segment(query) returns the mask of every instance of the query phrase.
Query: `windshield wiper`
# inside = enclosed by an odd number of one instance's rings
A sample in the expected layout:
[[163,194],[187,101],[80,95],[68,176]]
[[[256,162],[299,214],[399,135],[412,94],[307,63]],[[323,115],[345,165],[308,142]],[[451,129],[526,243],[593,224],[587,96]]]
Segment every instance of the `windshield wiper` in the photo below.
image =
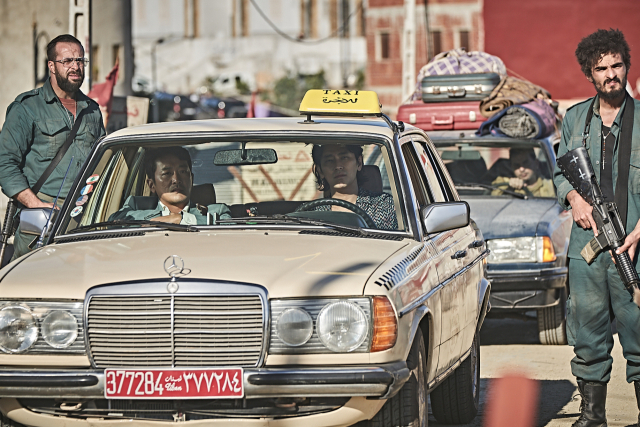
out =
[[346,232],[359,235],[367,235],[372,233],[365,230],[360,227],[341,224],[337,224],[332,222],[314,219],[295,217],[279,214],[268,216],[242,217],[241,218],[225,219],[217,220],[215,224],[227,224],[236,222],[249,223],[276,223],[287,222],[299,224],[312,225],[327,227],[340,231]]
[[497,190],[510,195],[520,198],[525,199],[530,198],[524,194],[518,193],[514,191],[486,184],[476,183],[460,183],[455,185],[456,189],[467,189],[480,188],[492,190]]
[[156,221],[144,220],[114,220],[112,221],[100,222],[85,226],[79,227],[70,231],[69,233],[74,233],[92,230],[100,227],[121,226],[129,226],[133,225],[138,226],[151,226],[167,230],[175,231],[198,232],[199,230],[192,225],[178,224],[168,223]]

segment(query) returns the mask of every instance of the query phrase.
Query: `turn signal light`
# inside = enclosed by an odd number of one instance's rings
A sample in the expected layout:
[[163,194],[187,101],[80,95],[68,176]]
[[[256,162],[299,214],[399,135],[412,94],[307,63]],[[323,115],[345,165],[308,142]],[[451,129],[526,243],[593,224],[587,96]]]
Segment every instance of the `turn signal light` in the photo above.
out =
[[371,352],[377,352],[386,350],[393,347],[397,341],[398,328],[396,316],[392,306],[387,297],[383,296],[377,296],[373,298],[373,337],[371,347]]
[[542,248],[542,262],[551,262],[556,260],[556,256],[554,248],[551,239],[547,236],[543,236],[542,243],[543,243]]

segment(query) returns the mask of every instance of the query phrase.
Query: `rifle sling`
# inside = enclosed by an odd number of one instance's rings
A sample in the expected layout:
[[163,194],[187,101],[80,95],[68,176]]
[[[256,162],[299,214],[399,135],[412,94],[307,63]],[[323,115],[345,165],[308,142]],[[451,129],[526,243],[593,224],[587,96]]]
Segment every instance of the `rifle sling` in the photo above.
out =
[[[631,155],[633,125],[634,123],[634,113],[635,107],[633,98],[626,92],[626,98],[625,107],[622,115],[622,119],[620,137],[618,141],[618,152],[617,156],[618,162],[618,175],[614,195],[614,200],[617,206],[623,224],[626,228],[627,222],[628,194],[628,180],[629,174],[630,162],[623,159],[630,159]],[[588,133],[593,112],[593,107],[598,97],[594,97],[587,112],[584,131],[583,135],[587,135]]]
[[70,147],[76,135],[81,123],[83,114],[87,107],[78,113],[74,124],[64,144],[61,146],[56,155],[38,180],[31,189],[36,195],[58,165]]

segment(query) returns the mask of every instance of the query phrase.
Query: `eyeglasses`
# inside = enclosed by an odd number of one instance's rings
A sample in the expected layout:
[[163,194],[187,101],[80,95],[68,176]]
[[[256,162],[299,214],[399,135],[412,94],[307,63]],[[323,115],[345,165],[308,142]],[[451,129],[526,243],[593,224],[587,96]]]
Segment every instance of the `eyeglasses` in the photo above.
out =
[[90,61],[86,58],[80,57],[76,58],[64,58],[61,60],[53,60],[53,62],[58,62],[62,64],[65,68],[70,68],[74,62],[78,64],[78,66],[84,66]]

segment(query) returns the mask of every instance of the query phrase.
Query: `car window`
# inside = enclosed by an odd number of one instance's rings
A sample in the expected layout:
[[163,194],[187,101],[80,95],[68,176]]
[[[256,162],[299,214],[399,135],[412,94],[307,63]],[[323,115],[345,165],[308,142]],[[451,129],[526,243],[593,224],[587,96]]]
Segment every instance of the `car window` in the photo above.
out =
[[429,205],[434,201],[434,197],[429,188],[424,171],[421,165],[421,161],[417,154],[413,143],[409,142],[402,145],[402,151],[407,166],[408,172],[418,203],[419,207],[423,207]]
[[440,172],[436,170],[432,156],[428,152],[424,144],[414,140],[413,146],[416,151],[420,166],[426,175],[427,180],[433,199],[437,202],[443,202],[447,200],[445,194],[441,185],[442,177],[439,176]]
[[545,150],[533,141],[503,141],[453,142],[441,140],[434,142],[444,164],[450,175],[460,196],[479,196],[512,197],[522,195],[529,197],[555,197],[555,189],[552,182],[552,167]]
[[[190,144],[169,144],[150,141],[115,145],[102,151],[83,176],[84,183],[73,196],[74,204],[65,217],[62,229],[66,232],[89,228],[94,224],[116,220],[157,221],[173,213],[158,197],[159,184],[150,179],[149,160],[154,152],[171,146],[185,152],[192,178],[189,195],[185,193],[186,207],[178,213],[182,218],[181,223],[198,226],[227,225],[223,220],[236,218],[288,216],[290,221],[315,220],[344,225],[386,230],[404,230],[407,223],[400,208],[402,201],[392,176],[387,146],[378,141],[309,138],[301,141],[284,141],[256,138],[250,141],[227,140],[223,141],[207,141]],[[354,205],[361,210],[345,207],[341,193],[344,180],[344,189],[355,182]],[[364,159],[370,157],[375,150],[379,153],[379,161],[374,165],[364,165]],[[346,173],[342,156],[355,160],[355,168]],[[323,166],[315,167],[314,153],[325,152],[324,157],[320,156]],[[311,201],[318,202],[317,205],[295,212]],[[180,188],[167,187],[166,193],[176,192],[182,194]],[[108,229],[115,226],[107,225],[98,229]],[[332,165],[333,160],[341,164]]]

